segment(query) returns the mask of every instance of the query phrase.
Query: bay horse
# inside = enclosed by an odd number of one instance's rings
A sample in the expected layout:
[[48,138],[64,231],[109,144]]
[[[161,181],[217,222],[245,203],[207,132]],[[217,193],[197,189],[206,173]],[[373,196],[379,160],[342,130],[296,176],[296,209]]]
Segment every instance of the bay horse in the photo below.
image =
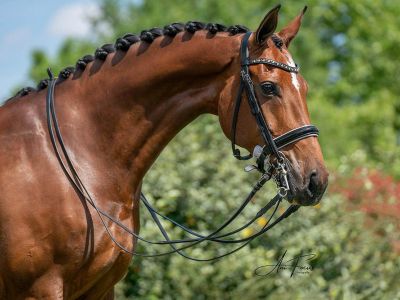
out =
[[[295,65],[288,50],[289,44],[297,34],[305,9],[281,31],[276,33],[279,5],[267,13],[256,32],[247,34],[248,29],[240,25],[228,27],[218,24],[205,24],[200,22],[176,23],[142,32],[139,36],[128,34],[118,39],[115,45],[108,44],[96,50],[95,56],[86,56],[78,60],[75,68],[65,68],[59,75],[54,92],[59,128],[71,159],[90,194],[102,209],[136,232],[139,231],[139,201],[142,179],[161,151],[180,130],[199,116],[206,113],[217,115],[223,132],[238,145],[250,151],[258,145],[265,144],[265,133],[260,126],[264,119],[264,127],[272,138],[308,125],[310,120],[306,102],[307,84]],[[55,153],[47,127],[46,98],[49,94],[49,80],[42,80],[36,90],[27,88],[6,102],[0,110],[0,299],[114,299],[114,285],[125,275],[132,256],[122,250],[111,240],[92,207],[88,206],[66,176]],[[320,201],[327,185],[328,175],[317,138],[313,135],[284,146],[279,151],[287,160],[291,176],[287,177],[290,188],[288,200],[297,205],[312,205]],[[243,83],[241,77],[251,78],[259,109],[256,114],[249,101],[244,101],[238,110],[234,138],[231,131],[238,87]],[[110,221],[109,228],[116,240],[129,249],[134,249],[137,241]],[[249,55],[259,62],[243,66],[240,55],[242,42],[245,36]],[[238,98],[250,98],[251,94],[247,93]],[[247,77],[243,75],[243,67],[248,70]]]

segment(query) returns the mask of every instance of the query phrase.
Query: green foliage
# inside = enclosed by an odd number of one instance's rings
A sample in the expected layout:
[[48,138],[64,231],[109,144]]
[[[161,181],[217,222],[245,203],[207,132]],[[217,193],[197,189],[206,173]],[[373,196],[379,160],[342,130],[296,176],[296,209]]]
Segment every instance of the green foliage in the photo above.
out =
[[[390,245],[393,223],[380,223],[379,236],[372,226],[365,227],[363,214],[347,210],[344,199],[332,193],[325,197],[321,209],[303,208],[294,216],[237,254],[215,263],[191,263],[176,255],[157,259],[134,258],[129,273],[118,289],[119,298],[161,299],[400,299],[399,288],[400,262]],[[358,164],[377,168],[400,177],[400,119],[398,51],[400,40],[400,7],[395,1],[377,0],[350,1],[326,0],[308,0],[309,8],[298,36],[291,46],[291,51],[309,85],[309,106],[312,120],[321,130],[320,140],[327,163],[334,174],[343,175]],[[223,136],[215,119],[211,117],[202,117],[179,134],[163,153],[145,179],[144,190],[160,210],[176,220],[206,233],[224,220],[246,194],[255,178],[247,175],[241,170],[243,166],[231,157],[228,142]],[[231,0],[227,1],[212,0],[126,1],[102,0],[102,16],[93,21],[94,38],[92,42],[70,39],[64,43],[56,57],[50,58],[39,49],[33,53],[30,74],[32,80],[44,79],[46,67],[50,65],[55,70],[74,64],[81,55],[94,52],[96,47],[128,32],[138,33],[142,30],[179,21],[197,20],[228,24],[244,24],[255,31],[265,12],[273,6],[270,1]],[[314,269],[309,275],[290,278],[287,273],[275,274],[271,277],[255,277],[253,271],[258,266],[275,261],[285,248],[291,257],[303,251],[318,253],[318,258],[311,263]],[[280,28],[289,22],[302,8],[297,0],[282,1]],[[161,239],[159,233],[143,211],[141,233],[149,238]],[[187,252],[195,256],[208,257],[225,251],[230,248],[207,245],[207,247]],[[258,196],[256,201],[238,222],[246,221],[275,190],[271,189]],[[138,250],[149,252],[161,250],[141,243]],[[182,237],[174,227],[166,226],[174,237]]]
[[32,59],[32,63],[35,67],[30,70],[30,77],[35,80],[38,81],[42,78],[46,78],[43,76],[46,69],[50,64],[49,60],[45,53],[43,51],[39,50],[34,50],[31,55]]
[[338,106],[331,102],[323,98],[309,101],[309,106],[311,113],[313,122],[319,127],[321,134],[319,138],[324,154],[325,158],[332,170],[335,170],[343,157],[347,157],[356,151],[360,149],[368,156],[368,160],[364,163],[370,166],[385,169],[386,172],[399,176],[400,174],[400,148],[396,139],[397,131],[392,125],[393,120],[398,117],[393,109],[393,97],[389,97],[386,90],[380,90],[376,95],[381,95],[376,99],[382,99],[378,101],[371,101],[361,104],[350,104]]
[[[152,260],[134,259],[127,277],[120,286],[126,297],[136,299],[252,299],[400,299],[400,292],[398,288],[398,279],[400,275],[400,262],[398,254],[392,252],[387,239],[375,235],[363,227],[363,214],[343,210],[343,200],[333,197],[328,197],[321,209],[304,209],[288,221],[280,225],[255,245],[216,263],[200,263],[190,262],[178,256]],[[309,275],[297,275],[291,278],[288,272],[277,273],[262,277],[254,275],[254,270],[259,266],[276,263],[280,255],[288,248],[287,260],[301,253],[315,253],[318,257],[311,263],[313,270]],[[196,255],[211,254],[209,250],[188,252]]]
[[[394,229],[391,223],[380,224],[379,236],[374,226],[365,227],[365,218],[362,213],[348,210],[346,202],[339,195],[327,195],[320,208],[304,208],[268,233],[234,255],[213,263],[201,263],[191,262],[177,255],[148,259],[134,257],[129,273],[119,287],[119,299],[247,299],[400,299],[400,291],[397,280],[400,275],[400,257],[392,251],[391,244]],[[195,125],[182,131],[166,150],[145,178],[144,192],[149,196],[159,209],[175,219],[203,232],[209,231],[221,224],[236,207],[249,189],[252,180],[231,157],[229,146],[216,131],[215,120],[203,116]],[[297,275],[291,279],[289,273],[285,272],[265,277],[256,276],[253,271],[259,266],[275,263],[285,249],[289,249],[286,260],[300,253],[314,253],[319,256],[311,263],[313,270],[310,275]],[[268,186],[257,198],[237,224],[244,224],[274,192],[273,184]],[[228,246],[207,245],[186,252],[196,257],[211,257],[229,250]],[[141,233],[154,240],[163,238],[143,210]],[[141,242],[138,251],[155,252],[169,249],[149,246]],[[342,171],[361,160],[353,157],[353,161],[339,165]],[[166,224],[169,232],[175,237],[181,237],[180,231]],[[260,225],[253,225],[252,230],[260,230]]]

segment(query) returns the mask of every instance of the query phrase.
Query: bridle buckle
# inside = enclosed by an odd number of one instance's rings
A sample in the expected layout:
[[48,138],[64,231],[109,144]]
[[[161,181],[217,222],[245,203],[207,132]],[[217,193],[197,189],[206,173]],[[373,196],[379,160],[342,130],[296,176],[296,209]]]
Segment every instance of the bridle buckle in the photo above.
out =
[[283,198],[287,197],[288,192],[290,189],[290,187],[288,179],[288,174],[285,156],[280,152],[281,157],[278,158],[277,165],[275,168],[276,172],[276,174],[274,177],[274,179],[277,185],[278,190],[278,194]]

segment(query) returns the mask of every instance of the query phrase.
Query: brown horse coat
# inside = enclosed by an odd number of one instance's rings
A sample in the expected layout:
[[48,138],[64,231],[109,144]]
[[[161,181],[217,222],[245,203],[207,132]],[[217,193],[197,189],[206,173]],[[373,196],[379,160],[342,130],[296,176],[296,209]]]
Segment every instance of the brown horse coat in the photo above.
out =
[[[239,79],[239,50],[241,35],[227,32],[214,33],[202,29],[193,33],[186,30],[173,37],[164,35],[150,43],[144,41],[134,44],[126,51],[119,50],[106,56],[105,60],[97,59],[82,70],[76,70],[68,79],[56,85],[55,96],[56,109],[64,140],[75,166],[89,191],[101,208],[135,230],[139,231],[138,200],[142,178],[165,146],[181,129],[202,113],[218,114],[224,132],[229,137],[233,103]],[[13,99],[0,108],[0,299],[92,299],[113,298],[113,287],[126,273],[131,257],[122,251],[110,240],[93,209],[79,196],[64,174],[52,148],[46,123],[45,104],[46,89]],[[268,80],[279,83],[281,94],[279,98],[267,99],[257,90],[258,99],[264,99],[262,107],[274,135],[278,135],[290,129],[309,122],[305,98],[307,88],[305,80],[299,75],[292,75],[281,70],[259,65],[250,68],[256,82]],[[309,172],[318,172],[318,184],[326,186],[327,176],[317,138],[308,138],[284,150],[298,176],[293,184],[300,193],[309,185]],[[276,35],[284,42],[283,49],[278,49],[270,37],[276,26],[278,9],[273,9],[264,20],[256,34],[265,35],[266,41],[261,46],[251,37],[251,53],[253,57],[266,57],[292,64],[290,55],[286,48],[298,31],[302,14]],[[245,100],[239,116],[237,142],[250,150],[261,141],[256,126]],[[135,240],[109,222],[111,230],[120,243],[131,250],[135,247]]]

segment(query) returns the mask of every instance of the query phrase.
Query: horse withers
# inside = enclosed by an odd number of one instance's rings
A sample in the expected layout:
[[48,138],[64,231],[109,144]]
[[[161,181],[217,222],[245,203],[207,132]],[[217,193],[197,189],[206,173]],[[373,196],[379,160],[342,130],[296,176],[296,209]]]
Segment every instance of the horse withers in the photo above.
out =
[[[205,24],[198,22],[190,22],[186,24],[174,23],[163,28],[145,31],[139,36],[128,34],[117,40],[116,45],[105,45],[97,50],[94,57],[89,55],[79,59],[75,68],[67,68],[60,73],[54,93],[59,127],[68,153],[87,190],[101,208],[135,232],[139,231],[139,200],[142,179],[161,151],[180,130],[201,114],[208,113],[218,115],[223,132],[231,139],[235,100],[243,76],[240,51],[243,39],[248,30],[244,26],[236,25],[228,28],[219,24]],[[0,108],[0,299],[112,299],[114,286],[126,273],[131,257],[113,242],[92,206],[88,205],[61,165],[66,155],[57,156],[49,134],[46,101],[48,80],[43,80],[35,91],[27,88]],[[274,138],[310,123],[306,101],[307,83],[299,73],[287,48],[298,32],[304,11],[280,31],[276,33],[279,6],[267,14],[256,32],[248,36],[247,48],[251,58],[275,61],[279,64],[251,64],[247,66],[253,89],[260,110],[258,117],[264,119],[264,123],[256,118],[247,92],[242,94],[243,101],[237,113],[235,143],[251,151],[258,145],[267,146],[262,126]],[[328,175],[317,138],[309,136],[277,150],[288,163],[288,200],[297,205],[311,205],[319,202],[326,188]],[[137,241],[107,219],[109,231],[120,244],[129,249],[134,249]]]

